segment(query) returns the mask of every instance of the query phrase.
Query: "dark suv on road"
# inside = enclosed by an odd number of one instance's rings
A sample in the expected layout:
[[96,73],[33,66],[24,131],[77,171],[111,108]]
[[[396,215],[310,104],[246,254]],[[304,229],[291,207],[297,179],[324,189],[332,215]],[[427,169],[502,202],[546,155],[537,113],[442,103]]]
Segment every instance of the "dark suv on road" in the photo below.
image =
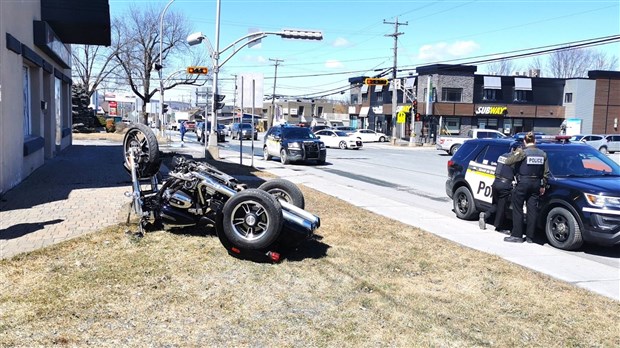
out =
[[[558,136],[557,139],[537,140],[537,146],[547,153],[549,167],[551,174],[546,192],[540,199],[537,226],[544,231],[550,244],[558,248],[568,250],[578,249],[585,242],[609,246],[620,244],[620,166],[605,155],[588,145],[569,142],[566,136],[562,137]],[[492,184],[498,157],[508,152],[515,139],[474,139],[464,143],[448,162],[448,179],[446,183],[446,193],[453,201],[454,212],[458,218],[469,220],[478,217],[478,212],[488,210],[492,201]]]
[[309,128],[296,126],[284,125],[277,125],[270,128],[266,134],[264,139],[263,152],[265,160],[269,160],[274,156],[279,157],[281,162],[285,164],[296,161],[308,161],[313,160],[320,164],[324,164],[326,159],[326,149],[324,144]]

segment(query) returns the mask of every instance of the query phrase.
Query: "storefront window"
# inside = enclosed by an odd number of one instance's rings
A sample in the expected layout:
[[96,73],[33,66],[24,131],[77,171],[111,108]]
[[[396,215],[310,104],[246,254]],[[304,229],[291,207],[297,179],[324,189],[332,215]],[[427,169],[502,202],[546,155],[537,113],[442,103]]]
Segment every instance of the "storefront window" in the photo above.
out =
[[32,131],[32,126],[31,101],[30,78],[29,70],[28,66],[23,66],[23,114],[24,120],[23,127],[24,136],[30,136]]
[[55,130],[55,145],[61,145],[62,135],[62,89],[61,91],[62,82],[59,78],[55,78],[54,85],[55,114],[55,121],[56,125]]

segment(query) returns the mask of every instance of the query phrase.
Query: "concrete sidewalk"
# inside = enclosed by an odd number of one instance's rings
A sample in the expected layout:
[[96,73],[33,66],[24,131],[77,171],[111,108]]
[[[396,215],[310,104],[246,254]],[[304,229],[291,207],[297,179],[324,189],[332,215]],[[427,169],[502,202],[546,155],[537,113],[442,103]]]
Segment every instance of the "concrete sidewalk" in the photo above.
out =
[[76,237],[124,221],[127,211],[121,208],[131,202],[123,193],[131,190],[130,176],[123,167],[122,146],[119,142],[97,140],[89,141],[74,140],[74,144],[58,156],[48,161],[17,186],[2,196],[0,202],[0,258],[7,258],[24,252],[28,252]]

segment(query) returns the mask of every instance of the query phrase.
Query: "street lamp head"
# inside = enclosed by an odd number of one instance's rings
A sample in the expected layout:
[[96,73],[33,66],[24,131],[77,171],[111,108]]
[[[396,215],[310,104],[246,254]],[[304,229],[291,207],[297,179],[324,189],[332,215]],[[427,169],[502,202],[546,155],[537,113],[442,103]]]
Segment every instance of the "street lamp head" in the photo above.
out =
[[323,38],[322,32],[318,31],[303,30],[293,29],[283,29],[278,35],[286,39],[312,40],[322,40]]
[[188,36],[186,40],[189,45],[191,46],[196,45],[202,43],[203,39],[205,39],[205,36],[201,33],[203,32],[198,32],[188,35]]

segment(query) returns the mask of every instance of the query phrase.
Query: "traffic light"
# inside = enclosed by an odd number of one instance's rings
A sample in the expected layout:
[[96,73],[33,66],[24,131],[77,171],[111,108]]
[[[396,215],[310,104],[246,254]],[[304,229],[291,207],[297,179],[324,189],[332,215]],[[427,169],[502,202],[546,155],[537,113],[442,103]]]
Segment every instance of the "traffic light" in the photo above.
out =
[[164,114],[168,112],[168,109],[169,105],[167,104],[163,104],[162,107],[162,114]]
[[413,100],[412,105],[412,112],[415,116],[416,115],[418,114],[417,109],[417,103],[418,105],[417,99],[415,100]]
[[213,108],[214,112],[224,107],[225,103],[221,102],[225,99],[225,95],[215,94],[215,97],[213,101]]
[[415,121],[417,122],[421,121],[421,117],[420,113],[415,113]]
[[208,72],[208,68],[206,67],[187,67],[187,73],[190,74],[207,74]]
[[389,83],[388,79],[382,78],[367,78],[364,80],[364,84],[369,85],[386,85]]

